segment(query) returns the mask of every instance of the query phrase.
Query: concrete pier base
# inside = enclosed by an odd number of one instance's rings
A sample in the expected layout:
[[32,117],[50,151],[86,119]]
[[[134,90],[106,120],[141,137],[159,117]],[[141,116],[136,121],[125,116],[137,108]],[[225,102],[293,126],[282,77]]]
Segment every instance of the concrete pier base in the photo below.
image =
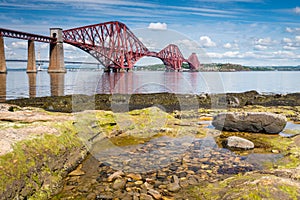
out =
[[50,57],[48,71],[50,73],[65,73],[66,71],[64,63],[64,51],[63,46],[62,29],[58,28],[52,28],[51,27],[50,32],[51,37],[57,38],[57,40],[55,43],[51,43],[50,46],[50,52],[49,59]]
[[6,73],[7,71],[6,65],[5,54],[4,44],[4,40],[2,35],[0,35],[0,73]]
[[27,73],[35,73],[37,72],[36,63],[35,50],[34,41],[32,40],[28,40],[28,52],[27,69]]

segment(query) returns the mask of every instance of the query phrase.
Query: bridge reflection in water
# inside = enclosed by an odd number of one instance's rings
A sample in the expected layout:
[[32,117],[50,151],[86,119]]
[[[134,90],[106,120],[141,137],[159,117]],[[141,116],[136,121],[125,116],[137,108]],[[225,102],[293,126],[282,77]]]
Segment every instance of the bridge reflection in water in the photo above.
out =
[[[38,83],[37,82],[37,73],[27,73],[28,83],[28,87],[25,86],[25,87],[21,86],[16,90],[18,91],[8,91],[10,90],[8,84],[7,73],[2,73],[4,74],[0,74],[0,102],[4,102],[9,99],[13,99],[22,97],[27,97],[31,98],[39,96],[49,96],[49,94],[52,96],[62,96],[64,95],[65,83],[65,73],[46,73],[49,75],[50,79],[50,91],[46,92],[44,88],[40,88],[45,86],[49,86],[49,84],[48,80],[44,80],[42,78],[45,76],[41,75],[39,78],[43,80]],[[22,93],[24,95],[16,94],[18,93]],[[28,91],[26,91],[26,87],[28,89]],[[9,93],[14,93],[13,95]],[[40,82],[43,82],[42,85]],[[37,94],[40,93],[42,94]]]
[[50,77],[50,84],[51,96],[62,96],[64,95],[65,81],[65,74],[63,73],[49,73]]
[[6,81],[7,75],[5,74],[1,74],[0,72],[0,102],[4,102],[6,99]]
[[28,77],[29,89],[29,97],[36,97],[36,75],[38,74],[34,73],[27,73]]
[[112,93],[126,94],[130,94],[134,93],[135,88],[134,87],[138,82],[138,78],[136,75],[135,77],[133,72],[130,72],[126,73],[103,73],[99,81],[98,80],[98,85],[96,89],[96,93],[99,94],[107,93],[114,94]]

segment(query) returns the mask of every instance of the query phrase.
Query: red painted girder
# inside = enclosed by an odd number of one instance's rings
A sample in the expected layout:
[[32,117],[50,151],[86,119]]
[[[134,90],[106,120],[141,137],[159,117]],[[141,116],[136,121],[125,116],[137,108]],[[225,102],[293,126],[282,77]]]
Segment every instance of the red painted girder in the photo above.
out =
[[178,47],[179,46],[173,45],[175,44],[171,44],[169,45],[160,51],[157,55],[157,57],[161,59],[166,66],[171,68],[175,70],[177,70],[181,69],[182,63],[187,60],[183,57],[183,56],[181,52]]
[[97,24],[66,30],[63,31],[64,42],[68,43],[77,47],[89,53],[93,56],[106,67],[125,68],[132,68],[135,63],[143,56],[149,51],[128,28],[126,25],[120,22],[107,22],[105,23]]

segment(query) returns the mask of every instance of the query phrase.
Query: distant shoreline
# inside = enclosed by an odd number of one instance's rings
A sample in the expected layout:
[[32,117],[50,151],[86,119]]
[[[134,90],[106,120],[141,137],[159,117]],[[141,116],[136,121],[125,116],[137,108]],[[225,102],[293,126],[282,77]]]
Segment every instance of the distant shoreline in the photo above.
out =
[[[237,64],[232,64],[228,63],[226,64],[216,63],[212,63],[210,64],[203,64],[199,70],[197,71],[200,72],[229,72],[250,71],[300,71],[300,66],[245,66]],[[133,70],[136,71],[165,71],[166,69],[164,65],[162,64],[153,64],[155,65],[139,66],[135,66]],[[82,67],[83,68],[72,66],[72,67],[67,65],[66,68],[68,70],[94,70],[101,71],[102,69],[103,68],[94,67],[96,68],[86,67],[88,68]],[[26,68],[7,68],[7,71],[26,71]],[[182,71],[189,71],[188,66],[189,65],[184,64],[182,68]],[[42,68],[42,71],[47,71],[47,68]]]
[[[210,63],[208,64],[202,64],[199,70],[197,71],[202,72],[229,72],[248,71],[300,71],[300,65],[298,66],[244,66],[239,64],[223,63]],[[134,68],[138,71],[164,71],[166,67],[162,64],[154,64],[156,65],[140,66]],[[189,70],[189,68],[188,64],[184,63],[182,66],[183,71]]]

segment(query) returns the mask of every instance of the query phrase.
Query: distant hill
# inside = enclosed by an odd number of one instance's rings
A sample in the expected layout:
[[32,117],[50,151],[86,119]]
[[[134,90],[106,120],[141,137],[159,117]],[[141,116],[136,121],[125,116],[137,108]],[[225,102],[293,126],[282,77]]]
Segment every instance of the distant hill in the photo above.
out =
[[[250,66],[244,66],[239,64],[223,63],[211,63],[207,64],[202,64],[199,70],[200,71],[218,71],[225,72],[244,71],[300,71],[300,65],[298,66]],[[141,66],[137,66],[136,65],[135,70],[140,71],[140,70],[147,71],[164,71],[166,67],[162,64],[155,64],[153,65]],[[189,65],[187,63],[183,63],[182,68],[184,69],[182,70],[189,69]]]

